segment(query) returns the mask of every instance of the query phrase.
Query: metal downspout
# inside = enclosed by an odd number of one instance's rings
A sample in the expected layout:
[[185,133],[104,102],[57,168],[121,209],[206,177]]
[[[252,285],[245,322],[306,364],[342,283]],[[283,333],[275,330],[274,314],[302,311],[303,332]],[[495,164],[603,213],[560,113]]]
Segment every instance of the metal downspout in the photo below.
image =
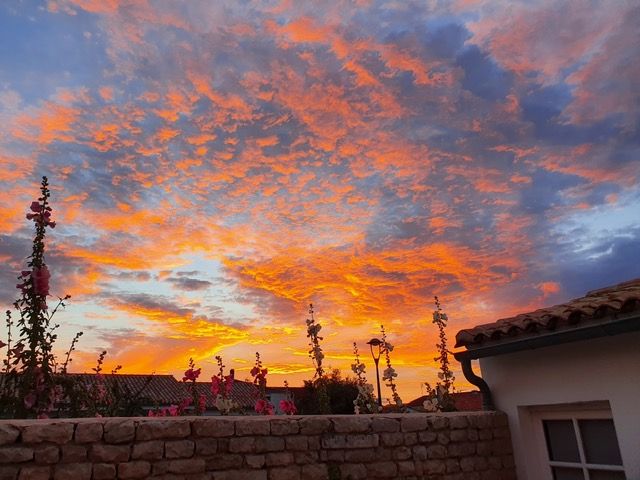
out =
[[459,360],[462,366],[462,371],[466,379],[472,384],[478,387],[482,395],[482,402],[483,410],[488,411],[492,411],[496,409],[493,402],[492,394],[488,385],[484,380],[484,379],[478,376],[472,371],[471,358],[465,356]]

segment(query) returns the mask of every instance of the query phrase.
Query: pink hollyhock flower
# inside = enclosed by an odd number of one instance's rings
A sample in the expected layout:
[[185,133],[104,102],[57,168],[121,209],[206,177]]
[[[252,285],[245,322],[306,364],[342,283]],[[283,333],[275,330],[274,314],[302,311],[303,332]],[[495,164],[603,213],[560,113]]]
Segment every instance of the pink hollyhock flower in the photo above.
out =
[[177,405],[170,405],[167,409],[169,416],[178,416],[179,409]]
[[256,401],[255,407],[254,407],[256,412],[263,415],[272,415],[276,412],[272,404],[266,400],[262,399],[260,399]]
[[43,266],[34,268],[32,274],[33,283],[35,294],[45,296],[49,295],[49,285],[50,273],[47,266],[45,265]]
[[250,375],[254,377],[258,375],[259,371],[260,371],[258,367],[253,367],[251,371],[250,370]]
[[280,410],[287,415],[294,415],[297,413],[297,409],[293,401],[282,399],[279,404]]
[[31,205],[30,206],[31,211],[38,213],[41,212],[42,208],[42,206],[37,201],[33,201]]
[[233,375],[229,375],[224,377],[225,381],[225,392],[227,395],[231,393],[234,381],[234,377]]
[[211,391],[214,396],[218,395],[220,391],[220,379],[216,376],[212,376],[211,381],[212,381],[211,386]]
[[149,410],[147,416],[150,417],[154,417],[156,416],[153,410]]
[[204,394],[200,394],[198,402],[198,407],[200,412],[204,412],[206,408],[206,397]]
[[199,376],[201,372],[201,367],[196,370],[195,370],[191,368],[187,370],[186,369],[184,376],[182,380],[183,382],[190,381],[196,381],[196,380]]
[[30,392],[25,396],[23,401],[25,406],[27,409],[31,409],[35,404],[37,400],[37,398],[34,392]]

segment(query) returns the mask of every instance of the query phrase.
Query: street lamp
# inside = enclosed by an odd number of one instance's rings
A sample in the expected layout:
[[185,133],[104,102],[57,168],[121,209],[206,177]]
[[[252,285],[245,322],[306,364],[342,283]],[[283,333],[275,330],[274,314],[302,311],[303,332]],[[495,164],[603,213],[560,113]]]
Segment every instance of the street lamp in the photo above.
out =
[[[378,402],[379,406],[382,406],[381,389],[380,385],[379,368],[379,361],[381,354],[383,342],[376,338],[374,338],[367,342],[370,346],[372,356],[375,363],[376,370],[376,374],[378,397]],[[377,347],[375,351],[373,347]]]

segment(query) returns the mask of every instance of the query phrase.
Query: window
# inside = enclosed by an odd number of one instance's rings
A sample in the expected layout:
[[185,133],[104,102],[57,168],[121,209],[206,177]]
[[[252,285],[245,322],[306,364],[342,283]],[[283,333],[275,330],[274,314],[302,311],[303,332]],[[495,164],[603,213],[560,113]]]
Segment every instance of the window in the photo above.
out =
[[544,447],[543,459],[547,468],[547,478],[554,480],[626,480],[615,429],[610,410],[579,410],[571,411],[559,409],[548,411],[540,411],[535,414],[535,422]]

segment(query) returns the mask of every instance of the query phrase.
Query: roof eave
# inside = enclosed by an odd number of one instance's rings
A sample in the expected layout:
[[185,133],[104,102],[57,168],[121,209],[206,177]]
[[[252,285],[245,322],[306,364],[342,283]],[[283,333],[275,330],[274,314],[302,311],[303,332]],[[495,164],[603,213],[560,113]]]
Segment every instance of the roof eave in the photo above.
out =
[[489,345],[473,346],[467,346],[465,350],[454,353],[455,358],[460,361],[467,358],[475,359],[517,352],[519,351],[535,349],[578,341],[598,338],[632,332],[640,330],[640,312],[635,312],[624,316],[618,316],[609,321],[566,330],[550,332],[502,342],[494,342]]

